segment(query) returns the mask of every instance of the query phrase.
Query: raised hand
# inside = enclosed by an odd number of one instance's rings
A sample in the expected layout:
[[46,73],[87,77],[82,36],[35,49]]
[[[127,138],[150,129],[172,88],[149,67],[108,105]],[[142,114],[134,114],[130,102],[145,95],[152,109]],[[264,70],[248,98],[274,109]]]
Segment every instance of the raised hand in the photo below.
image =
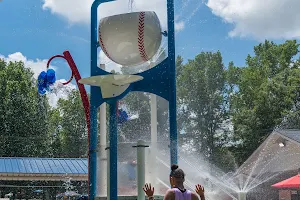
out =
[[205,193],[204,187],[199,184],[198,183],[195,187],[197,188],[195,189],[196,193],[201,197],[204,197],[204,191]]
[[154,193],[154,187],[151,187],[151,184],[145,184],[144,188],[143,189],[145,193],[148,197],[153,197]]

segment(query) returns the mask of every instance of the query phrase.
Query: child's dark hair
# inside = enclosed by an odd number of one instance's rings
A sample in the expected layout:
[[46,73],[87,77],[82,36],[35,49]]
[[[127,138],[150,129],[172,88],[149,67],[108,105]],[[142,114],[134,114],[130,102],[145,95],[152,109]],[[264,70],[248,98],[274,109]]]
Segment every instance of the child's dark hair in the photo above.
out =
[[175,178],[178,179],[184,179],[185,175],[184,171],[181,169],[180,169],[178,165],[174,164],[171,166],[171,171],[170,176]]
[[173,171],[177,169],[178,169],[178,165],[174,164],[171,166],[171,171]]

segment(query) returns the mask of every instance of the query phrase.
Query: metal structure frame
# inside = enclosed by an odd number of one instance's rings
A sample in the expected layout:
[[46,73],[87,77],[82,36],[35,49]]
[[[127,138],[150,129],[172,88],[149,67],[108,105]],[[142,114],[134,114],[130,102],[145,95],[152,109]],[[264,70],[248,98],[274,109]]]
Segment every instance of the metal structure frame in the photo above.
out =
[[[97,136],[98,132],[97,121],[97,111],[99,106],[103,103],[109,104],[109,109],[110,113],[109,120],[109,128],[110,170],[109,174],[110,182],[110,200],[118,200],[117,151],[118,140],[117,133],[117,119],[116,112],[117,106],[116,102],[132,91],[148,92],[159,96],[165,99],[169,102],[170,139],[170,150],[171,164],[177,164],[177,134],[176,111],[176,85],[175,52],[174,10],[174,0],[167,0],[168,26],[168,57],[158,65],[144,72],[136,74],[143,77],[144,79],[135,83],[132,83],[124,93],[116,97],[103,100],[100,87],[91,86],[90,107],[91,131],[89,141],[90,145],[89,150],[89,178],[90,182],[89,187],[89,196],[91,200],[95,198],[96,194],[97,174],[97,146],[98,140]],[[113,0],[95,0],[92,5],[91,10],[91,76],[107,75],[110,74],[97,66],[98,55],[97,51],[99,47],[98,36],[98,21],[97,17],[99,4],[115,1]]]

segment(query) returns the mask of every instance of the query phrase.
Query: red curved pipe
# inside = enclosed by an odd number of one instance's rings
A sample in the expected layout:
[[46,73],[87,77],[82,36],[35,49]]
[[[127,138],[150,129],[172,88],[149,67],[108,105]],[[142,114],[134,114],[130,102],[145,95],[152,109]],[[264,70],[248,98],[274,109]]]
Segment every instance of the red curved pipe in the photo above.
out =
[[[51,61],[55,58],[62,58],[66,60],[67,60],[67,58],[61,55],[56,55],[52,57],[48,60],[47,65],[47,70],[49,68]],[[66,85],[69,84],[72,80],[74,75],[72,70],[72,73],[70,79],[66,82],[65,82],[61,84]]]
[[[57,55],[50,58],[47,64],[47,68],[49,68],[50,62],[55,58],[64,58],[68,63],[71,69],[72,73],[70,78],[67,82],[63,83],[63,85],[67,85],[68,84],[72,81],[73,77],[75,77],[76,82],[79,89],[85,112],[86,122],[87,122],[88,134],[88,149],[90,149],[90,105],[87,93],[83,84],[79,83],[79,81],[81,78],[81,76],[75,63],[69,51],[64,51],[63,54],[65,56],[59,55]],[[88,194],[89,192],[90,178],[89,174],[90,172],[88,168]],[[88,151],[88,158],[90,162],[90,151]]]

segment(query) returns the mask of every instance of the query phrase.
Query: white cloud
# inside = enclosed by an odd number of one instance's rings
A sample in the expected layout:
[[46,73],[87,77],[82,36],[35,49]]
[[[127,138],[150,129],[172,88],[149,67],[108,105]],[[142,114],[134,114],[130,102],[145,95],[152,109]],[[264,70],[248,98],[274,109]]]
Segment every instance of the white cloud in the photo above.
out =
[[[34,78],[38,79],[37,78],[40,72],[41,72],[46,69],[47,61],[49,60],[43,59],[45,60],[36,59],[35,61],[33,60],[27,59],[22,53],[18,52],[11,54],[6,57],[2,55],[0,55],[0,58],[4,59],[7,62],[16,62],[21,61],[24,63],[25,67],[30,68],[34,74]],[[51,65],[50,68],[55,69],[55,67]]]
[[[21,61],[23,62],[25,67],[31,69],[34,74],[34,78],[38,79],[37,78],[41,71],[46,71],[46,67],[47,63],[48,60],[44,59],[43,60],[39,59],[33,60],[29,59],[20,52],[16,52],[16,53],[11,54],[6,57],[0,54],[0,58],[6,61],[7,62],[16,62]],[[53,92],[47,94],[47,96],[49,100],[49,104],[53,107],[55,107],[59,99],[62,98],[66,99],[68,94],[71,90],[76,89],[75,85],[71,83],[65,86],[62,85],[63,82],[66,82],[66,80],[62,79],[61,80],[57,80],[57,81],[52,88],[53,88]],[[50,65],[50,69],[51,68],[55,70],[57,68],[54,66]]]
[[244,37],[249,36],[258,39],[283,39],[300,38],[300,12],[299,14],[300,0],[228,0],[208,0],[207,5],[212,11],[216,15],[222,18],[225,22],[233,24],[233,30],[229,32],[229,36],[233,37],[238,36]]
[[180,22],[176,22],[175,25],[175,29],[176,31],[180,31],[184,29],[185,25],[186,24],[182,21],[178,21]]
[[86,23],[90,18],[89,14],[90,12],[90,5],[92,4],[93,0],[83,0],[85,1],[79,0],[62,0],[64,1],[58,0],[44,0],[43,7],[44,10],[48,9],[52,12],[50,13],[56,14],[65,18],[70,22],[73,23]]
[[[68,20],[71,23],[75,23],[90,24],[90,11],[93,0],[44,0],[43,9],[46,10],[50,10],[54,14],[61,16]],[[133,0],[133,12],[140,11],[155,11],[159,18],[161,22],[163,29],[166,29],[167,25],[167,6],[166,1],[158,0],[147,0],[149,1],[141,0]],[[105,17],[118,14],[130,12],[129,4],[130,4],[128,0],[118,0],[112,2],[106,3],[99,6],[98,15],[98,19]]]

